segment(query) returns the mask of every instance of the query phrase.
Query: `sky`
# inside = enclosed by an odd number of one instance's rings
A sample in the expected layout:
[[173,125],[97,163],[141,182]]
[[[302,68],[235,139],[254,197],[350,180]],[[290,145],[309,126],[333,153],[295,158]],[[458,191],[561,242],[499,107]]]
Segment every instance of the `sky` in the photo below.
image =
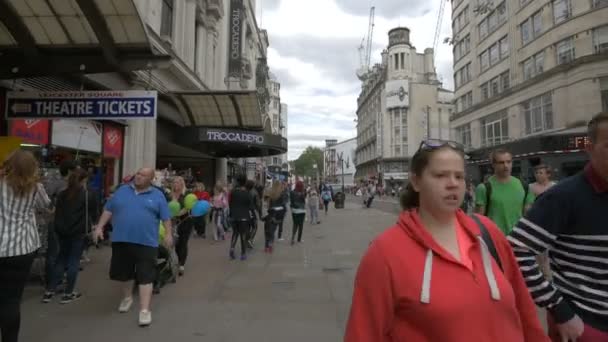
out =
[[268,58],[270,69],[281,84],[281,101],[289,106],[288,121],[289,160],[295,160],[307,146],[323,147],[326,139],[345,140],[356,136],[356,121],[357,98],[362,85],[356,76],[356,70],[360,67],[359,47],[368,30],[370,6],[375,6],[375,22],[371,60],[372,65],[381,61],[381,51],[388,46],[388,30],[404,25],[410,29],[410,40],[420,54],[425,48],[432,47],[440,3],[445,1],[445,9],[435,62],[437,71],[446,88],[453,89],[452,53],[450,45],[443,43],[444,38],[451,36],[451,3],[447,0],[257,0],[258,24],[268,31],[270,43]]

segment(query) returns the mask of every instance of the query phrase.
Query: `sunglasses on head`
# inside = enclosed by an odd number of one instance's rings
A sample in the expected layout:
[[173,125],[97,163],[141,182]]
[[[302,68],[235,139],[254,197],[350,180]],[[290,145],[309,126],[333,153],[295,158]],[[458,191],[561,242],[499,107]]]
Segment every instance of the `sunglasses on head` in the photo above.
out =
[[464,145],[454,141],[437,139],[427,139],[420,142],[419,150],[432,150],[448,146],[453,149],[464,152]]

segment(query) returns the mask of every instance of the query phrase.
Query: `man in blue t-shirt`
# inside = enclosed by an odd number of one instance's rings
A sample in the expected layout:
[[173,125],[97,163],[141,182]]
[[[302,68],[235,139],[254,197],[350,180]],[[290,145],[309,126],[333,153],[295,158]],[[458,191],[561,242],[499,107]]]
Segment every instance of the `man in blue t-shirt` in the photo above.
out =
[[119,187],[107,203],[98,224],[94,229],[94,236],[96,240],[103,238],[103,227],[111,220],[113,228],[112,239],[112,256],[110,270],[110,279],[124,283],[124,297],[119,306],[119,312],[123,313],[128,312],[133,302],[133,287],[129,282],[134,279],[139,286],[140,307],[139,324],[143,326],[151,324],[152,317],[149,309],[153,288],[153,283],[156,278],[156,262],[158,253],[159,225],[161,220],[165,228],[165,243],[169,248],[173,243],[172,238],[170,214],[167,201],[161,192],[151,185],[155,174],[152,168],[142,168],[137,173],[132,182],[127,185]]

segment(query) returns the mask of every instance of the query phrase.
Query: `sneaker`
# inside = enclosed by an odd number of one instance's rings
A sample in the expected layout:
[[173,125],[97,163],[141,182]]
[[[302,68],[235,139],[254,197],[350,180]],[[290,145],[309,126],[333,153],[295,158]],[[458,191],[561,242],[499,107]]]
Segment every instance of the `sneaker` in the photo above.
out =
[[264,252],[266,253],[270,253],[270,248],[269,247],[265,247]]
[[290,244],[293,246],[295,243],[294,239],[293,241],[292,239]]
[[247,255],[246,254],[242,254],[240,258],[241,261],[245,261],[247,259]]
[[183,276],[185,271],[185,267],[183,266],[179,266],[178,273],[179,276]]
[[60,304],[68,304],[72,302],[81,298],[82,296],[83,295],[77,292],[74,292],[70,294],[64,294],[61,299]]
[[272,254],[273,252],[273,246],[270,246],[269,249],[269,254]]
[[283,239],[282,237],[277,240],[279,241],[284,241],[284,237]]
[[152,322],[152,316],[151,311],[147,310],[141,310],[139,314],[139,325],[142,326],[149,326]]
[[54,296],[54,292],[45,292],[42,299],[42,303],[47,303],[51,302]]
[[118,309],[120,313],[125,313],[129,311],[133,303],[133,298],[131,297],[126,297],[128,298],[124,298],[121,302]]
[[231,260],[235,260],[236,259],[235,254],[235,253],[234,249],[231,249],[229,253],[230,258]]

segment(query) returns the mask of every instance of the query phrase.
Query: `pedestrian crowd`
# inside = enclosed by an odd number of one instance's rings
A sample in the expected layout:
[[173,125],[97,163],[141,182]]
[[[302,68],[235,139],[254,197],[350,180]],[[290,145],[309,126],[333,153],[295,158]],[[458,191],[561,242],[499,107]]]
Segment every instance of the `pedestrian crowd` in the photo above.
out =
[[290,184],[276,180],[266,188],[242,175],[237,176],[232,184],[216,183],[210,194],[202,183],[194,182],[187,184],[185,178],[179,175],[156,180],[157,171],[151,168],[143,168],[124,178],[121,184],[113,188],[110,196],[102,202],[89,185],[90,173],[73,162],[62,162],[57,176],[41,181],[38,162],[32,153],[18,149],[4,161],[0,170],[0,329],[3,342],[18,342],[21,318],[20,307],[24,289],[29,278],[34,260],[42,256],[45,262],[42,303],[47,304],[56,300],[61,304],[68,304],[83,297],[77,286],[79,273],[86,264],[85,251],[92,246],[100,248],[105,244],[111,245],[109,278],[121,284],[123,294],[117,309],[121,313],[129,312],[138,294],[139,303],[138,325],[147,326],[152,323],[151,302],[154,293],[159,293],[163,286],[185,276],[190,237],[195,236],[206,240],[208,232],[215,243],[227,243],[227,258],[246,260],[254,247],[259,223],[264,227],[264,253],[273,254],[276,239],[284,240],[283,223],[287,212],[291,211],[293,226],[290,236],[291,245],[302,242],[306,215],[310,217],[309,224],[320,224],[319,207],[323,207],[327,216],[334,189],[323,184],[306,186],[300,181]]

